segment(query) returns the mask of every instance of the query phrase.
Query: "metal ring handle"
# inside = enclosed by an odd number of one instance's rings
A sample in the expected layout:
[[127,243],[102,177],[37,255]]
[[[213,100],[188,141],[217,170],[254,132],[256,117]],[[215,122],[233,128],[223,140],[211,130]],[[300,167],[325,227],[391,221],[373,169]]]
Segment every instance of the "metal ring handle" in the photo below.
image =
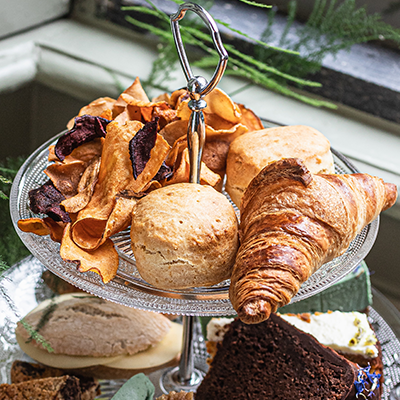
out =
[[[171,22],[171,27],[175,43],[178,53],[181,65],[188,82],[188,90],[197,95],[196,101],[197,100],[212,91],[217,85],[222,77],[227,65],[228,58],[228,54],[222,43],[217,25],[209,13],[204,8],[197,4],[191,3],[185,3],[180,5],[177,12],[170,16]],[[217,67],[211,79],[208,83],[205,79],[199,80],[193,73],[189,64],[183,44],[180,32],[179,22],[185,15],[187,11],[192,11],[199,15],[208,27],[211,33],[214,45],[220,57]]]

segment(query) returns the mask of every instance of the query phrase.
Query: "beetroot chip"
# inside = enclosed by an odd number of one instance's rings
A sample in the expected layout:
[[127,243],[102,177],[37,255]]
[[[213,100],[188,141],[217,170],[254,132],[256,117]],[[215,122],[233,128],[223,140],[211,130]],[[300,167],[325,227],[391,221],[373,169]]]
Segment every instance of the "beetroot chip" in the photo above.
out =
[[[151,155],[151,151],[155,145],[157,137],[157,131],[159,116],[152,121],[146,123],[141,130],[138,131],[135,136],[131,139],[129,147],[134,179],[137,179],[140,174],[144,169]],[[172,174],[172,170],[163,161],[163,163],[154,178],[156,180],[161,180],[166,178]]]
[[76,118],[73,128],[60,137],[58,140],[54,150],[56,155],[60,161],[63,161],[67,155],[71,154],[73,150],[83,144],[100,137],[105,137],[106,133],[106,127],[111,120],[96,116],[84,115]]
[[155,174],[154,180],[160,181],[165,179],[169,179],[173,174],[172,168],[166,165],[164,161],[160,168],[156,175]]
[[50,180],[38,188],[30,191],[29,192],[30,209],[37,214],[46,214],[55,221],[71,222],[70,216],[60,205],[61,201],[65,200],[65,197],[58,191]]

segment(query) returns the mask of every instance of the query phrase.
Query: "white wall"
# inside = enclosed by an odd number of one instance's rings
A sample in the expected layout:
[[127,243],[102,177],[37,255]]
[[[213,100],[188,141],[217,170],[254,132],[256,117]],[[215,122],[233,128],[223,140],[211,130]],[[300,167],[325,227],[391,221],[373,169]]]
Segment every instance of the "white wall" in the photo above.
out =
[[2,38],[29,28],[39,25],[43,23],[63,16],[68,13],[70,5],[70,0],[0,0],[0,39]]

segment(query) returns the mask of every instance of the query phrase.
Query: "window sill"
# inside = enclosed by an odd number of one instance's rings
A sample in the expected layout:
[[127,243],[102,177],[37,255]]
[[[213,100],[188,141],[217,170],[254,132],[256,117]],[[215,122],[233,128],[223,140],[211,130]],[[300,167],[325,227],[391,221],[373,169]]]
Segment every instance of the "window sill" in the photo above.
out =
[[[105,29],[106,23],[99,28],[71,20],[62,20],[0,42],[0,63],[1,91],[10,91],[33,80],[86,102],[101,96],[117,96],[120,90],[117,81],[124,87],[128,86],[137,75],[143,80],[147,78],[150,71],[150,67],[157,54],[154,46],[141,40],[140,36]],[[228,93],[236,93],[233,97],[236,102],[245,104],[262,118],[290,125],[300,124],[312,126],[322,132],[330,141],[332,146],[350,159],[361,171],[379,176],[400,186],[400,126],[341,105],[336,111],[316,108],[255,86],[237,92],[246,82],[226,76],[221,82],[220,87]],[[173,80],[168,85],[171,90],[187,84],[178,65]],[[388,212],[400,220],[400,201]],[[1,143],[6,143],[4,136]]]

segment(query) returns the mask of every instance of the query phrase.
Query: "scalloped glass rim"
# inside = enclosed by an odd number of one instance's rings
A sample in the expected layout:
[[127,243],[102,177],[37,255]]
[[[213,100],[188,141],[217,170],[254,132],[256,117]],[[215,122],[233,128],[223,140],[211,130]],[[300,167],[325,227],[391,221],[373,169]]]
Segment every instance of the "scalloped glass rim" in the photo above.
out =
[[[205,287],[182,290],[160,290],[142,280],[136,269],[135,262],[129,244],[129,231],[121,232],[112,238],[120,254],[120,262],[117,276],[105,286],[101,281],[100,277],[93,272],[83,273],[78,272],[75,264],[63,261],[59,254],[59,244],[53,241],[47,236],[40,236],[20,231],[17,225],[18,219],[27,218],[33,215],[28,206],[28,191],[44,183],[47,178],[43,171],[48,164],[47,158],[49,145],[54,144],[62,132],[38,148],[26,161],[20,169],[12,185],[10,197],[10,210],[13,223],[18,234],[23,242],[31,252],[37,258],[53,273],[75,286],[92,294],[121,304],[146,310],[185,315],[234,315],[235,312],[228,298],[229,288],[229,280],[211,287]],[[356,268],[369,252],[376,238],[379,225],[379,217],[367,226],[363,230],[353,241],[345,254],[324,265],[303,284],[292,302],[300,301],[320,292],[335,283]],[[358,172],[354,166],[340,153],[332,149],[337,173],[351,173]]]

